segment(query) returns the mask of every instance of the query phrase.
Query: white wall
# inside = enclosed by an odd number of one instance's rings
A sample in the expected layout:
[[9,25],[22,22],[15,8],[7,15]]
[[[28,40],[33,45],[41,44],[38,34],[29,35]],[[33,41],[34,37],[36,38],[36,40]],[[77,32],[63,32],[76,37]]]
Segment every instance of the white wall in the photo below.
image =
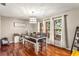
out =
[[34,24],[33,26],[32,24],[33,32],[38,32],[38,24]]
[[67,15],[67,22],[68,34],[68,40],[69,48],[71,48],[72,43],[74,36],[76,27],[79,26],[79,9],[77,9],[72,11],[71,11],[67,13],[68,17]]
[[34,24],[29,24],[30,26],[31,32],[38,32],[38,23]]
[[46,33],[46,20],[44,18],[43,23],[43,32]]
[[52,20],[52,16],[50,19],[50,44],[54,44],[54,21]]
[[38,22],[37,31],[38,32],[40,32],[40,22]]
[[[12,41],[12,37],[14,33],[25,33],[27,30],[27,21],[24,20],[20,20],[15,18],[5,17],[1,17],[1,37],[8,37],[9,41],[11,42]],[[26,24],[26,27],[14,27],[14,22],[17,22]]]
[[0,40],[1,38],[1,16],[0,18]]

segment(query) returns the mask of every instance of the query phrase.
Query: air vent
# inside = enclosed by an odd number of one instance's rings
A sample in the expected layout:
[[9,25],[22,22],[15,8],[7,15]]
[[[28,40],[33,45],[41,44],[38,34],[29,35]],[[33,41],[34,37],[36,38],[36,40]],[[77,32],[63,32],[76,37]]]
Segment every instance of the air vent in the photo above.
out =
[[1,3],[1,5],[6,6],[6,3]]

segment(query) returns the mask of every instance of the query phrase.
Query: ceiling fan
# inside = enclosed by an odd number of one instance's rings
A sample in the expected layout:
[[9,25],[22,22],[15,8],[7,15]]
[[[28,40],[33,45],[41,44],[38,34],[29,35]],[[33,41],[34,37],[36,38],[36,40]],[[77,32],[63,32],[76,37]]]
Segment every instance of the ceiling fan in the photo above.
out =
[[6,3],[0,3],[1,5],[6,6]]

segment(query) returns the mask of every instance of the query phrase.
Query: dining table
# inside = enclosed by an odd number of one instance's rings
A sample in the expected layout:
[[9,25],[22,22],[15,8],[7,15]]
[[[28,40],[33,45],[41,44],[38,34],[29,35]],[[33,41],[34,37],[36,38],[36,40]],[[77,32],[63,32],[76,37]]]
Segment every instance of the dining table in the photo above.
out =
[[35,53],[38,54],[40,49],[39,50],[40,46],[40,43],[45,43],[45,49],[47,49],[47,37],[45,36],[33,36],[22,34],[20,37],[20,39],[23,39],[23,44],[26,42],[28,42],[34,45]]

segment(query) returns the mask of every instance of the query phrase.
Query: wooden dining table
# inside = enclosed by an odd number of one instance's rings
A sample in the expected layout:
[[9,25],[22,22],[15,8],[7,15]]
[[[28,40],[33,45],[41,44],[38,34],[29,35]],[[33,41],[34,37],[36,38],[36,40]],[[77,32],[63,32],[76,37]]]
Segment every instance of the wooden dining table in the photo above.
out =
[[47,37],[42,36],[40,37],[39,37],[35,36],[37,37],[25,35],[21,35],[20,39],[23,39],[23,45],[25,41],[30,43],[33,44],[34,44],[35,52],[37,55],[38,53],[40,49],[39,50],[40,46],[40,42],[43,43],[45,42],[45,50],[47,47]]

